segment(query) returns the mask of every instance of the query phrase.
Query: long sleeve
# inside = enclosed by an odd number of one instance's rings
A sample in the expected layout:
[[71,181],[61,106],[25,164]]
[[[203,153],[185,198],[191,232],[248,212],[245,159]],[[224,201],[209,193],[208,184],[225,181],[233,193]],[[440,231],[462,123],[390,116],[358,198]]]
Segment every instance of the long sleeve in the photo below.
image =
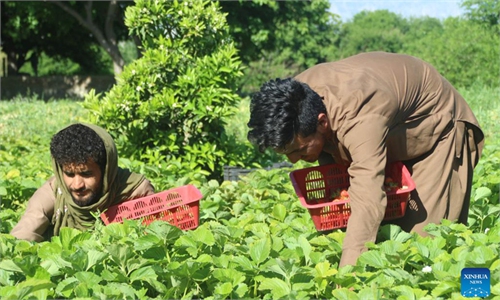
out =
[[144,179],[144,180],[133,192],[128,200],[139,198],[150,195],[155,193],[154,187],[153,187],[151,183],[148,179]]
[[349,131],[342,136],[342,141],[352,157],[352,162],[348,170],[350,177],[350,184],[349,193],[351,200],[351,215],[347,227],[346,235],[343,244],[343,251],[339,266],[354,264],[361,253],[366,250],[365,246],[366,242],[374,242],[387,205],[387,198],[383,188],[386,160],[386,153],[385,138],[388,132],[387,121],[382,115],[367,115],[362,118],[358,118]]
[[53,176],[43,184],[33,195],[28,201],[26,210],[20,220],[12,230],[11,233],[15,238],[31,241],[40,242],[44,240],[44,234],[50,225],[52,216],[54,212],[55,201],[55,197],[52,185],[54,178]]

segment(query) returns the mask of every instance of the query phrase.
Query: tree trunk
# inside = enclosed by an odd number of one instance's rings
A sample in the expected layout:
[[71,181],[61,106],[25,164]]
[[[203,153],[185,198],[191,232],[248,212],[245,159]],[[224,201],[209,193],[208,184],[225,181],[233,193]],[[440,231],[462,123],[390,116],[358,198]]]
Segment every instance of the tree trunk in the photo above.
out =
[[61,1],[57,1],[49,2],[55,4],[74,17],[79,23],[90,31],[96,38],[98,42],[111,58],[113,62],[113,67],[115,75],[119,75],[123,70],[125,63],[123,58],[119,50],[116,38],[113,27],[113,23],[116,16],[117,8],[117,0],[112,0],[109,5],[105,24],[104,33],[94,22],[92,18],[92,1],[87,1],[85,4],[85,17],[81,15],[67,4]]

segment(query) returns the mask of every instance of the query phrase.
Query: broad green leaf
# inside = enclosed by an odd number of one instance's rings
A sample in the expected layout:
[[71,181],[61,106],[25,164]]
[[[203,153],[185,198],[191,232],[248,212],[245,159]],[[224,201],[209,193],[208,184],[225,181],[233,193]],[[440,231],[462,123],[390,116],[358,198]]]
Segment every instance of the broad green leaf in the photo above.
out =
[[50,281],[51,279],[51,274],[44,268],[40,266],[39,265],[36,269],[36,271],[33,277],[35,279],[43,280],[47,280]]
[[68,227],[62,227],[59,234],[59,239],[63,249],[66,250],[74,250],[73,243],[73,238],[74,238],[80,234],[82,234],[82,232],[76,229]]
[[415,294],[412,287],[404,285],[398,285],[400,286],[396,286],[392,289],[397,292],[398,292],[398,299],[405,300],[419,300],[417,299],[416,299]]
[[200,256],[196,258],[196,262],[203,263],[212,264],[214,260],[212,256],[208,254],[201,254]]
[[136,251],[146,250],[150,248],[155,246],[159,246],[162,240],[157,236],[153,234],[147,234],[139,237],[134,243],[134,247]]
[[290,294],[291,290],[291,288],[287,283],[280,279],[276,278],[268,278],[264,280],[263,280],[257,289],[262,290],[270,290],[273,299],[278,299]]
[[248,290],[249,292],[248,286],[244,283],[242,283],[238,285],[235,291],[235,292],[238,297],[239,298],[243,299],[248,297]]
[[269,229],[268,225],[263,223],[253,223],[246,226],[245,230],[252,232],[254,235],[263,238],[269,235],[270,232]]
[[360,299],[355,292],[352,291],[346,288],[340,288],[342,289],[337,289],[332,291],[332,296],[337,300],[358,300]]
[[199,227],[197,230],[193,231],[193,232],[192,236],[194,240],[202,243],[209,246],[213,246],[215,244],[215,240],[214,236],[211,231],[210,231],[205,227]]
[[453,259],[456,261],[465,261],[470,254],[470,250],[468,246],[463,245],[454,249],[453,249],[451,254]]
[[271,235],[272,246],[272,250],[278,252],[279,252],[283,249],[284,245],[282,238],[278,236],[274,235],[272,237]]
[[79,282],[84,283],[90,285],[90,286],[99,284],[100,283],[102,279],[97,275],[91,272],[79,272],[74,275],[79,281]]
[[74,290],[76,297],[81,298],[86,298],[90,296],[90,289],[93,288],[85,283],[79,283],[75,288]]
[[269,258],[271,246],[271,243],[269,238],[263,238],[261,239],[256,241],[252,243],[249,247],[250,256],[254,262],[258,265],[259,265],[267,259]]
[[437,297],[455,292],[459,292],[460,290],[460,281],[458,280],[456,281],[441,281],[432,291],[432,296]]
[[129,273],[142,267],[150,264],[150,261],[141,257],[136,256],[132,258],[127,260],[126,265],[126,269],[128,273]]
[[5,179],[7,180],[19,177],[21,173],[20,170],[16,169],[12,169],[5,175]]
[[282,222],[285,219],[287,211],[285,206],[282,204],[279,203],[273,206],[272,216],[276,218],[278,220]]
[[61,295],[67,298],[72,298],[74,288],[79,284],[79,281],[74,277],[69,277],[59,282],[56,288],[56,295]]
[[476,189],[474,197],[474,201],[476,201],[480,199],[490,197],[492,193],[490,189],[486,187],[480,187]]
[[241,268],[246,271],[254,270],[257,267],[245,256],[235,256],[233,260],[235,269],[236,268]]
[[326,246],[332,243],[332,240],[329,240],[326,236],[322,235],[318,236],[313,238],[309,241],[311,245],[320,246]]
[[5,187],[1,186],[0,187],[0,197],[2,196],[6,196],[7,194],[7,189]]
[[240,215],[243,210],[244,210],[247,205],[245,203],[237,202],[238,203],[234,203],[232,207],[233,209],[234,215],[236,216]]
[[383,289],[377,286],[377,288],[373,287],[365,287],[361,289],[361,290],[357,292],[357,296],[361,299],[381,299],[384,293],[386,296],[387,298],[387,292],[385,293],[384,292],[385,289]]
[[92,249],[87,251],[87,263],[86,270],[88,270],[94,266],[95,265],[101,262],[107,257],[108,257],[108,254],[103,252]]
[[50,243],[42,243],[39,248],[38,255],[41,259],[44,259],[55,256],[60,256],[60,255],[62,251],[62,247],[61,245],[57,243],[52,242]]
[[7,271],[2,269],[0,269],[0,286],[7,286],[14,285],[14,281],[12,281],[11,277],[12,273],[11,271]]
[[478,266],[489,267],[489,264],[492,263],[495,258],[499,255],[498,251],[498,247],[496,247],[497,251],[492,250],[490,247],[484,246],[477,246],[472,249],[472,251],[468,257],[467,256],[467,261],[474,264]]
[[228,295],[230,295],[233,289],[233,287],[231,283],[229,282],[223,282],[222,284],[218,284],[215,288],[215,291],[216,295],[220,295],[224,296],[224,298]]
[[103,232],[105,236],[109,236],[113,238],[113,239],[117,239],[128,238],[130,233],[130,231],[129,226],[125,223],[111,223],[103,228]]
[[132,249],[126,245],[112,244],[109,245],[105,247],[111,256],[111,259],[119,266],[124,266],[127,262],[134,254]]
[[304,236],[305,235],[300,235],[298,238],[298,242],[300,246],[302,249],[305,259],[306,265],[309,265],[310,259],[310,254],[312,250],[312,248],[309,242]]
[[240,272],[236,270],[232,269],[215,269],[212,274],[215,278],[222,282],[231,282],[232,286],[236,286],[239,284],[244,282],[245,278],[245,276]]
[[500,282],[496,284],[491,287],[491,294],[493,295],[500,296]]
[[[49,280],[44,280],[36,279],[30,278],[32,279],[27,279],[17,285],[17,288],[22,289],[27,289],[24,291],[28,293],[27,294],[37,291],[45,289],[50,289],[56,286],[54,283]],[[19,297],[22,298],[24,297]]]
[[149,280],[153,280],[157,279],[157,275],[153,268],[151,266],[148,266],[141,268],[134,271],[130,274],[130,281],[133,282],[137,280],[138,281],[145,281],[149,282]]
[[377,268],[384,268],[385,266],[385,260],[382,256],[380,252],[373,250],[362,253],[361,255],[358,259],[358,261],[357,265],[368,265]]
[[4,269],[3,270],[16,272],[23,273],[23,271],[15,262],[10,259],[2,259],[4,260],[0,261],[0,269]]
[[325,278],[335,275],[338,273],[338,270],[333,268],[330,268],[331,264],[329,263],[331,262],[326,261],[316,264],[315,269],[316,273],[316,277]]
[[33,254],[37,254],[38,246],[40,244],[34,244],[30,242],[24,240],[19,240],[15,246],[14,251],[15,252],[23,252],[23,255],[27,255],[29,253]]

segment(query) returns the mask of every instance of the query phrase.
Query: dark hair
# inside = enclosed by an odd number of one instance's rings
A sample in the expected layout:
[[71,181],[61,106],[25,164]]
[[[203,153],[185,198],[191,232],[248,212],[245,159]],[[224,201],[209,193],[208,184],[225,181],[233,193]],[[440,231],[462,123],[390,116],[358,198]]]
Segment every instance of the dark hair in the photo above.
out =
[[318,115],[327,111],[321,97],[306,84],[295,80],[291,78],[286,79],[278,79],[269,81],[261,86],[260,91],[253,94],[250,106],[250,119],[248,124],[249,130],[247,137],[250,142],[258,146],[260,151],[262,152],[269,147],[276,149],[282,148],[291,142],[297,134],[306,137],[315,133],[318,123]]
[[51,155],[60,166],[70,163],[81,164],[88,162],[90,158],[99,165],[103,170],[106,164],[106,151],[104,143],[98,134],[91,128],[81,124],[73,124],[55,134],[51,139],[50,148]]

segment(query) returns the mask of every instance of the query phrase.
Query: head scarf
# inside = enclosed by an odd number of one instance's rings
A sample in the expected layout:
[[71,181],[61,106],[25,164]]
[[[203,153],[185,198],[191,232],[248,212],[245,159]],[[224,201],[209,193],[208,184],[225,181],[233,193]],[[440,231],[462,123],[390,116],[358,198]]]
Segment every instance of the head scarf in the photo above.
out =
[[96,219],[92,216],[91,212],[103,211],[110,206],[127,200],[135,189],[146,179],[143,175],[131,172],[127,169],[118,168],[118,156],[116,147],[114,141],[107,131],[100,127],[95,125],[81,123],[96,132],[103,141],[105,146],[107,159],[105,168],[102,174],[102,191],[101,198],[95,203],[88,206],[80,207],[74,201],[63,179],[62,166],[58,165],[54,158],[52,158],[52,165],[56,177],[55,194],[56,200],[54,213],[52,220],[54,235],[58,235],[61,227],[70,227],[82,230],[86,230],[94,224]]

